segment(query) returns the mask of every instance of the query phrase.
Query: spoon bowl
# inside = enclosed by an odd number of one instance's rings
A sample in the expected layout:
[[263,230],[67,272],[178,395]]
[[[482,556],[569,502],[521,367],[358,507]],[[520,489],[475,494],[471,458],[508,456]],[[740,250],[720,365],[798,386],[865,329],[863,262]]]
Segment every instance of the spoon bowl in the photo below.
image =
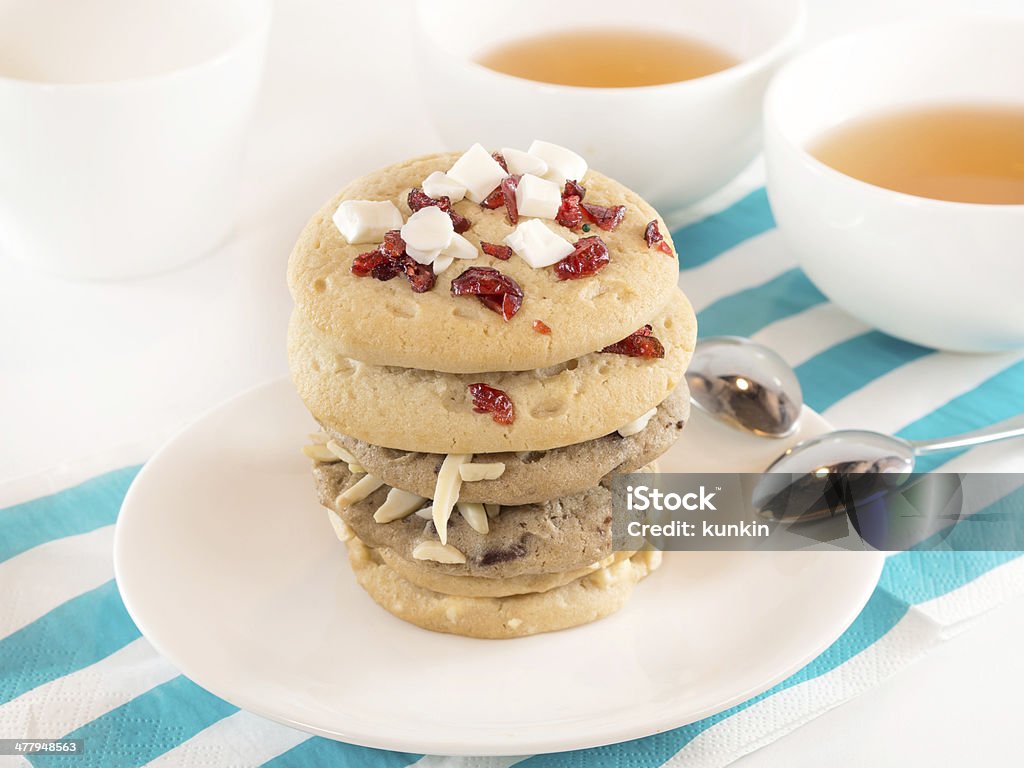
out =
[[708,337],[698,342],[686,374],[692,402],[710,415],[738,429],[764,437],[785,438],[795,431],[803,403],[802,392],[797,377],[791,366],[771,349],[745,338],[732,336]]
[[917,457],[1024,436],[1024,415],[962,435],[920,441],[909,441],[893,436],[865,430],[840,430],[800,442],[785,451],[769,465],[755,486],[752,501],[755,510],[763,516],[782,521],[811,521],[843,512],[854,514],[855,501],[860,505],[905,484],[914,472]]

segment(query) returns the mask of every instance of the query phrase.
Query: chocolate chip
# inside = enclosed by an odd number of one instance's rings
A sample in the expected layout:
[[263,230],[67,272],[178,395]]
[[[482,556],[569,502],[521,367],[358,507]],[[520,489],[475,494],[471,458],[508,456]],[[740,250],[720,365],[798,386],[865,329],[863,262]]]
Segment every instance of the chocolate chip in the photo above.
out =
[[524,557],[527,553],[526,547],[520,542],[509,547],[489,550],[481,557],[479,562],[481,566],[488,566],[510,561]]

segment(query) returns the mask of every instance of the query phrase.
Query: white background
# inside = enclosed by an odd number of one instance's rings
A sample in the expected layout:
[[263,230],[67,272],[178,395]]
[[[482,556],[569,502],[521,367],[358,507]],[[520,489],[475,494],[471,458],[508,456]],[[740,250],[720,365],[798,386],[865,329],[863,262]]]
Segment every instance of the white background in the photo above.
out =
[[[264,90],[249,141],[238,223],[233,237],[213,254],[173,273],[125,283],[71,283],[37,274],[8,254],[0,254],[0,480],[73,466],[143,460],[163,439],[204,410],[244,388],[286,373],[285,330],[290,303],[283,276],[291,245],[310,214],[349,178],[402,157],[443,149],[418,100],[408,0],[376,3],[329,0],[278,0]],[[739,762],[742,766],[1017,765],[1018,691],[1024,683],[1024,601],[1010,605],[881,686]],[[810,0],[809,42],[876,21],[943,10],[1024,11],[1024,3],[939,0]],[[153,212],[154,236],[169,225]]]

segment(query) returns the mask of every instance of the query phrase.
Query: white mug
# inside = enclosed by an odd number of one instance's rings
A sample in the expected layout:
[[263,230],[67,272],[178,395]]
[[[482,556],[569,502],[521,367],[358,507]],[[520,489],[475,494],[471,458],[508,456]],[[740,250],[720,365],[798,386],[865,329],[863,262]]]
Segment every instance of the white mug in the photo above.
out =
[[0,254],[19,257],[46,271],[73,278],[118,278],[161,271],[201,256],[225,238],[232,227],[245,128],[259,87],[271,14],[270,0],[0,0]]
[[[727,183],[752,160],[759,150],[762,97],[770,76],[800,41],[804,20],[803,0],[639,0],[629,4],[571,0],[520,0],[513,4],[459,0],[419,0],[417,7],[420,59],[418,71],[430,115],[449,148],[456,151],[479,141],[491,150],[506,146],[525,148],[536,138],[570,147],[586,158],[592,167],[622,182],[665,210],[693,203]],[[704,77],[675,83],[630,88],[589,88],[540,83],[493,71],[475,62],[481,54],[511,40],[589,27],[648,30],[681,34],[710,44],[740,59],[738,65]]]
[[779,227],[811,281],[836,304],[863,321],[893,335],[926,346],[959,351],[991,351],[1024,347],[1024,205],[991,205],[944,201],[905,194],[854,179],[818,161],[807,148],[831,129],[851,119],[917,105],[998,104],[1024,109],[1024,19],[978,17],[907,21],[858,32],[825,43],[791,61],[777,75],[767,93],[765,105],[765,152],[768,197]]

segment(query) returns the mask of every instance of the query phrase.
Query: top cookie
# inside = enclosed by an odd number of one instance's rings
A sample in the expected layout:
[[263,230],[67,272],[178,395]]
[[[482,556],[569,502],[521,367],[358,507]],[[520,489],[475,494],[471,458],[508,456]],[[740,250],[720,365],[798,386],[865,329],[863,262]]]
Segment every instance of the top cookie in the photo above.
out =
[[[368,363],[459,373],[525,370],[560,364],[621,340],[658,315],[672,297],[677,277],[677,259],[656,248],[649,248],[643,236],[648,223],[654,219],[667,240],[668,229],[653,208],[631,190],[597,172],[588,171],[581,181],[587,190],[584,202],[604,206],[625,205],[626,216],[613,231],[605,231],[590,223],[588,232],[572,231],[548,219],[536,219],[571,242],[596,234],[607,245],[611,261],[594,275],[574,280],[558,280],[553,267],[533,268],[516,254],[506,262],[480,252],[474,260],[457,259],[426,293],[414,293],[402,276],[385,282],[351,273],[355,256],[373,250],[378,243],[348,244],[331,219],[343,200],[391,200],[408,219],[407,193],[434,171],[447,171],[459,156],[455,153],[428,156],[393,165],[353,181],[327,203],[305,227],[290,257],[287,282],[298,309],[315,328],[332,338],[342,355]],[[475,296],[452,296],[451,281],[471,266],[492,267],[516,280],[523,292],[522,307],[509,321],[482,305]],[[503,206],[491,211],[465,199],[451,207],[472,222],[464,236],[477,249],[481,241],[500,244],[513,229]],[[538,319],[551,330],[541,334],[533,326]]]

